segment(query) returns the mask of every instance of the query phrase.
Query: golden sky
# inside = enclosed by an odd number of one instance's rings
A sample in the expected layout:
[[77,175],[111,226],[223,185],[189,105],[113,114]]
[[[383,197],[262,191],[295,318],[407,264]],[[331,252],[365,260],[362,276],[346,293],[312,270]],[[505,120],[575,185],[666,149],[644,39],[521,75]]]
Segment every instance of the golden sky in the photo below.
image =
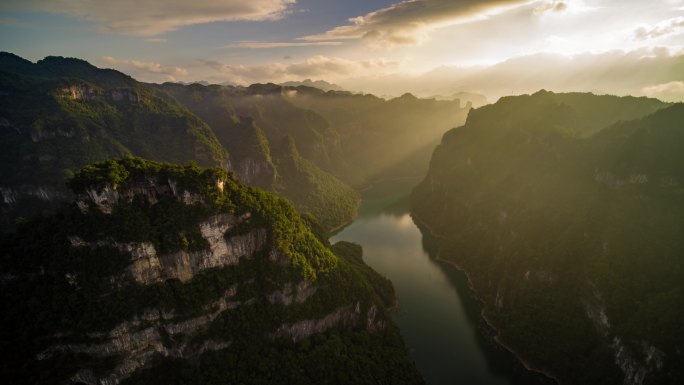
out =
[[116,68],[146,82],[201,81],[242,84],[309,79],[329,80],[351,90],[394,95],[409,91],[425,96],[466,91],[482,93],[493,99],[505,94],[531,92],[540,89],[657,96],[671,101],[684,99],[684,0],[405,0],[220,0],[169,0],[161,3],[155,0],[122,0],[114,2],[91,0],[5,0],[0,6],[0,48],[34,60],[50,55],[81,57],[99,66]]

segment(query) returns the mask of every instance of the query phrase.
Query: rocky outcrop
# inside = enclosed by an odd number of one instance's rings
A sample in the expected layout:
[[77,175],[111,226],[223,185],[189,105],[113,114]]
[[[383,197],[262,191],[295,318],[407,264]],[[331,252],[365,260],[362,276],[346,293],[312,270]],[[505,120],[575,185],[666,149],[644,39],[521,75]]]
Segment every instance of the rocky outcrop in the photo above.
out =
[[4,117],[0,117],[0,130],[4,131],[5,130],[12,130],[17,133],[21,135],[22,131],[8,120],[8,119]]
[[[80,353],[99,358],[122,357],[116,366],[107,373],[96,375],[91,368],[82,368],[73,375],[71,381],[89,384],[110,385],[117,384],[147,364],[154,356],[193,358],[207,351],[224,349],[230,346],[230,341],[205,340],[200,343],[190,344],[187,339],[173,340],[173,336],[181,334],[188,336],[196,335],[203,330],[223,312],[236,308],[244,303],[232,300],[237,292],[237,284],[226,291],[222,297],[204,307],[207,313],[198,317],[187,319],[178,319],[174,313],[156,309],[148,309],[140,315],[118,325],[107,333],[89,333],[94,342],[74,344],[65,343],[53,345],[36,356],[37,360],[45,360],[59,354],[68,353]],[[243,304],[250,304],[249,300]],[[58,336],[64,338],[68,336]]]
[[[79,194],[77,202],[78,206],[85,212],[89,206],[89,202],[102,212],[107,214],[111,213],[114,206],[121,200],[129,202],[136,196],[142,196],[152,205],[158,203],[161,195],[171,195],[189,206],[198,203],[203,202],[204,198],[201,194],[184,189],[180,189],[178,181],[172,179],[168,179],[161,181],[156,178],[150,177],[146,177],[138,180],[132,183],[127,184],[125,188],[121,189],[116,188],[108,183],[96,187],[92,187]],[[223,189],[224,181],[216,180],[216,186],[219,190]]]
[[[204,250],[193,252],[182,250],[169,254],[159,255],[153,244],[149,242],[138,242],[123,243],[106,240],[91,242],[86,242],[75,236],[69,238],[73,247],[112,247],[131,256],[131,264],[127,270],[131,279],[140,284],[147,285],[171,279],[177,279],[181,281],[188,281],[202,270],[230,265],[236,265],[241,257],[250,257],[264,249],[267,242],[267,233],[265,228],[255,228],[244,234],[226,237],[226,233],[236,225],[249,218],[248,214],[238,217],[228,214],[218,214],[200,223],[199,228],[203,237],[208,243],[209,247]],[[310,288],[303,288],[302,293],[306,292]]]
[[64,98],[74,100],[88,100],[86,101],[96,100],[102,97],[103,93],[101,89],[90,87],[86,85],[82,84],[73,84],[60,89],[58,95]]
[[357,324],[361,316],[361,306],[359,302],[354,305],[351,304],[346,306],[340,307],[320,319],[312,319],[304,320],[289,324],[284,324],[279,327],[273,335],[274,338],[288,338],[296,342],[315,334],[324,332],[334,327],[339,326],[350,328]]
[[170,279],[178,279],[182,281],[187,281],[200,271],[211,268],[237,264],[240,257],[251,257],[256,253],[263,250],[266,244],[267,238],[266,229],[259,228],[250,231],[246,234],[232,237],[227,239],[222,237],[212,238],[204,236],[210,243],[210,249],[196,252],[188,252],[183,250],[170,254],[159,256],[147,247],[141,246],[135,248],[142,251],[139,258],[134,260],[133,264],[129,267],[129,271],[136,282],[143,284],[149,284]]
[[[623,338],[614,334],[601,293],[594,284],[590,282],[590,286],[592,290],[592,296],[582,301],[586,310],[586,314],[600,335],[613,350],[615,363],[620,369],[624,376],[623,384],[628,385],[642,385],[649,374],[657,370],[662,369],[664,356],[664,353],[654,346],[644,341],[641,344],[642,354],[635,354],[633,350],[634,348],[627,345]],[[636,357],[644,357],[646,360],[640,360]]]
[[369,306],[365,313],[365,319],[363,316],[362,304],[359,302],[339,307],[332,312],[318,319],[309,319],[287,324],[283,324],[271,335],[275,338],[286,338],[290,339],[294,342],[300,341],[314,334],[325,332],[335,327],[352,328],[358,326],[361,321],[366,330],[373,333],[378,333],[385,330],[386,324],[380,315],[377,306],[373,304]]
[[288,306],[294,303],[301,304],[316,293],[317,287],[313,285],[311,281],[304,280],[295,285],[296,284],[289,283],[285,284],[283,288],[272,293],[267,297],[269,301],[274,304],[277,303]]
[[58,137],[71,139],[75,137],[77,133],[76,127],[63,126],[51,127],[47,127],[40,125],[34,125],[30,127],[30,132],[31,140],[35,143],[40,142],[49,139],[53,139]]
[[25,185],[17,187],[0,187],[0,195],[1,203],[9,206],[13,206],[23,197],[30,197],[38,199],[45,202],[54,202],[61,201],[67,198],[68,194],[64,191],[59,190],[51,186],[32,186]]
[[140,101],[140,96],[134,91],[130,89],[109,89],[105,91],[99,88],[93,87],[83,84],[73,84],[60,89],[57,94],[60,97],[72,100],[92,101],[99,100],[105,100],[115,102],[119,102],[124,101],[132,103],[136,103]]
[[240,159],[232,165],[238,178],[248,184],[263,188],[272,188],[272,187],[276,180],[276,171],[274,165],[267,159],[255,159],[251,157],[245,157],[247,158]]
[[107,91],[106,96],[107,99],[114,102],[126,101],[132,103],[138,103],[141,99],[139,95],[135,92],[131,90],[127,89],[112,89]]

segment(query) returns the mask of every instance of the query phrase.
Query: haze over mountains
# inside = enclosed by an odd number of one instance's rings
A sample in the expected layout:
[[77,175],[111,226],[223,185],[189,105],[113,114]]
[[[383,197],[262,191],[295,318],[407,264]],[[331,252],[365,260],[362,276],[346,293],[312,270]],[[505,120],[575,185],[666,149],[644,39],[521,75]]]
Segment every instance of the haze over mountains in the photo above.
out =
[[2,270],[3,350],[14,350],[14,358],[2,363],[2,374],[19,382],[44,383],[56,378],[66,383],[320,383],[422,383],[389,312],[397,302],[392,284],[364,263],[359,245],[328,242],[330,231],[355,219],[363,189],[382,179],[421,178],[411,198],[411,212],[426,234],[438,237],[440,256],[465,271],[499,341],[529,365],[563,384],[679,384],[682,380],[684,334],[680,325],[684,305],[682,263],[683,105],[650,98],[539,91],[529,95],[505,97],[490,105],[472,93],[457,95],[479,101],[423,99],[409,93],[387,100],[373,95],[269,83],[240,86],[140,82],[123,73],[96,67],[80,59],[51,56],[34,63],[10,53],[0,53],[0,187],[3,227],[1,265]]
[[164,0],[3,0],[0,4],[0,323],[0,377],[4,383],[80,385],[183,384],[676,385],[684,382],[684,0]]
[[541,90],[535,94],[503,98],[496,103],[471,112],[465,125],[447,132],[434,154],[429,172],[412,196],[412,212],[426,230],[439,238],[441,257],[463,269],[484,304],[484,315],[499,332],[499,340],[515,351],[531,366],[545,372],[566,384],[677,384],[684,378],[684,330],[680,327],[684,302],[682,195],[683,165],[680,154],[684,136],[684,104],[667,105],[655,99],[550,93]]
[[[389,101],[372,96],[323,91],[307,87],[288,88],[271,84],[243,87],[166,84],[156,85],[141,83],[117,71],[99,69],[82,60],[49,57],[35,64],[11,54],[3,53],[0,58],[3,127],[2,207],[5,226],[28,209],[34,213],[70,195],[63,183],[78,169],[88,163],[129,155],[179,163],[193,161],[201,165],[227,167],[248,183],[278,192],[292,200],[302,211],[314,213],[328,230],[348,221],[354,216],[359,197],[345,184],[357,186],[377,178],[397,176],[419,176],[426,168],[432,148],[447,129],[464,121],[468,108],[457,101],[422,100],[409,95]],[[379,150],[386,154],[382,158],[372,156]]]

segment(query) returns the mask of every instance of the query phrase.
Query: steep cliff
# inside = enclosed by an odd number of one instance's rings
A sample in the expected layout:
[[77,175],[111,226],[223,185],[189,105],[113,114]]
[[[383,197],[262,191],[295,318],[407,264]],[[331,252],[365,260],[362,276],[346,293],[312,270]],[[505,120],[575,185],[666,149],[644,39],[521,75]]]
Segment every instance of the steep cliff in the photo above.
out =
[[681,234],[683,227],[682,182],[683,105],[668,106],[654,99],[624,98],[586,94],[557,94],[541,91],[537,94],[503,98],[498,103],[472,111],[465,125],[448,132],[434,153],[428,175],[412,194],[412,213],[427,231],[439,236],[440,256],[465,270],[476,292],[483,302],[485,318],[499,331],[499,340],[535,367],[551,373],[563,384],[677,384],[684,378],[684,334],[679,322],[684,308],[682,260],[684,249]]
[[370,181],[386,178],[401,177],[420,177],[425,175],[432,151],[444,133],[450,128],[463,124],[470,108],[469,104],[462,106],[459,100],[445,101],[418,98],[410,94],[387,100],[375,96],[333,91],[325,92],[307,87],[284,89],[283,94],[292,105],[314,111],[325,119],[337,134],[335,145],[328,151],[331,161],[323,168],[353,186],[363,185]]
[[8,226],[17,215],[26,217],[43,208],[53,207],[71,196],[64,182],[78,169],[86,164],[111,158],[132,155],[172,162],[195,161],[204,166],[227,165],[227,154],[209,127],[198,118],[176,103],[159,98],[152,90],[120,72],[97,68],[82,60],[51,57],[32,63],[9,53],[0,53],[0,183],[3,199],[0,203],[0,226]]
[[1,251],[3,329],[0,333],[2,350],[14,353],[0,364],[2,378],[17,383],[117,384],[122,383],[320,383],[321,379],[331,383],[421,383],[420,376],[408,359],[398,332],[386,313],[393,300],[391,283],[363,264],[359,251],[352,246],[337,246],[334,252],[315,236],[287,201],[241,183],[220,169],[206,169],[127,158],[88,166],[76,173],[70,184],[77,199],[54,215],[21,225],[16,233],[3,236]]
[[[194,85],[186,86],[168,83],[158,88],[177,100],[208,123],[231,156],[231,168],[239,178],[250,184],[270,190],[292,201],[300,212],[313,213],[325,229],[330,230],[347,223],[355,216],[360,202],[358,194],[332,175],[322,170],[312,159],[328,164],[327,155],[320,155],[327,152],[329,146],[326,141],[335,140],[337,134],[327,129],[324,120],[311,111],[304,111],[288,104],[281,94],[281,87],[266,88],[254,87],[240,88]],[[300,149],[309,154],[310,160],[300,154]]]

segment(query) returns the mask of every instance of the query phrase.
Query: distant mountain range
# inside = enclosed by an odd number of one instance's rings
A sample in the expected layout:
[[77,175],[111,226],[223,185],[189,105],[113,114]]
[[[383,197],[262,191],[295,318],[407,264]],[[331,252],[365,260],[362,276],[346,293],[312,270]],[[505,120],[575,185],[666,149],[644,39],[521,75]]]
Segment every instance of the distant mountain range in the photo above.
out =
[[468,102],[474,108],[478,108],[490,103],[485,96],[477,93],[465,92],[458,92],[448,96],[436,95],[431,97],[440,100],[460,100],[463,105],[466,105]]
[[308,87],[317,88],[324,91],[346,91],[338,85],[321,80],[314,81],[310,79],[306,79],[302,81],[290,81],[279,84],[286,87],[296,87],[303,86]]

